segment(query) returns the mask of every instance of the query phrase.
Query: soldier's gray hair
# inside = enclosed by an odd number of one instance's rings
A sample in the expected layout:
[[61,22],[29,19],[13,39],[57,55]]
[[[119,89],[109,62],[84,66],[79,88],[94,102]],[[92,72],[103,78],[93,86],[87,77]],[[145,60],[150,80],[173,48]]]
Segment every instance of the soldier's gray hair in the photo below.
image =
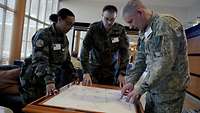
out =
[[142,0],[129,0],[127,4],[123,7],[122,14],[122,15],[124,18],[125,14],[131,14],[135,12],[138,7],[142,7],[145,8],[145,7],[141,1]]

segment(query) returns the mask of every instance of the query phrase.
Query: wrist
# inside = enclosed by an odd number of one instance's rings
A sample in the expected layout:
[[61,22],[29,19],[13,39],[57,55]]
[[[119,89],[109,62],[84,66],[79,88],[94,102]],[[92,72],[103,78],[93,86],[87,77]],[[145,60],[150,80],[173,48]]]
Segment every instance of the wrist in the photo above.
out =
[[125,71],[120,71],[120,75],[125,76],[126,75]]
[[47,81],[46,82],[47,86],[49,84],[55,84],[55,82],[53,81],[49,81],[51,80]]

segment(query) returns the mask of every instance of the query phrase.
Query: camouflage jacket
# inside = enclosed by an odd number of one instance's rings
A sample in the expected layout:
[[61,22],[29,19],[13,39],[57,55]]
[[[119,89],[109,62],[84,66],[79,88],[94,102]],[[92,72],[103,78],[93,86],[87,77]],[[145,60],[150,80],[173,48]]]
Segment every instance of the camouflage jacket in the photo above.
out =
[[183,91],[185,88],[186,82],[189,78],[188,69],[187,45],[187,42],[183,27],[179,21],[173,17],[165,15],[161,16],[154,14],[150,19],[150,21],[145,31],[141,31],[139,35],[138,44],[138,50],[135,61],[134,66],[130,72],[128,78],[127,76],[127,81],[134,84],[138,81],[142,74],[144,74],[145,78],[136,90],[141,94],[147,91],[150,91],[154,93],[173,93],[179,91]]
[[68,48],[69,44],[68,40],[65,34],[61,33],[57,33],[55,28],[53,23],[53,25],[48,28],[42,29],[38,31],[32,39],[32,44],[33,48],[32,55],[32,63],[34,74],[37,76],[43,76],[45,80],[46,83],[51,82],[55,82],[55,74],[54,72],[59,69],[67,69],[73,71],[74,71],[74,68],[72,62],[71,64],[71,60]]
[[[106,31],[104,27],[102,22],[101,21],[99,22],[93,23],[90,27],[89,31],[87,33],[83,42],[81,53],[81,64],[84,71],[84,73],[86,73],[90,72],[89,69],[89,63],[90,63],[96,66],[110,66],[117,60],[119,60],[120,64],[120,68],[119,71],[121,74],[125,74],[126,66],[128,62],[129,55],[128,54],[128,49],[129,45],[128,38],[126,35],[126,34],[125,30],[123,26],[117,23],[114,24],[109,32]],[[114,59],[114,58],[117,53],[119,53],[119,59]]]

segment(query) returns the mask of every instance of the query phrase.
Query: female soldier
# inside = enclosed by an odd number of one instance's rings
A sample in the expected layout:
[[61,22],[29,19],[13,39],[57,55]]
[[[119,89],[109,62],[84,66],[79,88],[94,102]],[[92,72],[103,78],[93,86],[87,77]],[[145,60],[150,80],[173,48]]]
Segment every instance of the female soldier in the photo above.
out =
[[21,93],[24,101],[26,103],[30,102],[42,96],[47,95],[53,95],[57,93],[59,88],[72,81],[74,70],[74,68],[71,62],[70,56],[68,48],[69,44],[68,40],[65,34],[70,30],[73,25],[75,21],[75,17],[73,13],[69,10],[65,8],[59,10],[57,14],[53,14],[50,16],[50,20],[54,22],[53,23],[50,27],[44,29],[40,29],[40,30],[36,32],[32,39],[32,44],[33,48],[32,55],[32,61],[31,68],[29,72],[31,71],[31,74],[24,74],[22,73],[20,78],[22,87],[21,89]]

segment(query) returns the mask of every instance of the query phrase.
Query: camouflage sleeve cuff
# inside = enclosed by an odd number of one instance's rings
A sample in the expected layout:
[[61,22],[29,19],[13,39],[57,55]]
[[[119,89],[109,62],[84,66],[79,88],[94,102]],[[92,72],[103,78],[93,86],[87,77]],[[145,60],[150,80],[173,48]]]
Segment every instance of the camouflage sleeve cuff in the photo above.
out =
[[124,76],[126,75],[125,71],[120,71],[120,73],[123,77]]
[[44,77],[45,83],[46,84],[55,83],[55,77],[52,78],[52,76],[48,76],[50,75]]
[[133,76],[129,75],[127,76],[125,76],[126,83],[130,83],[134,85],[136,84],[134,83],[138,82],[134,80]]
[[135,87],[134,91],[135,89],[137,93],[138,92],[141,96],[142,95],[147,91],[140,86],[136,87]]

